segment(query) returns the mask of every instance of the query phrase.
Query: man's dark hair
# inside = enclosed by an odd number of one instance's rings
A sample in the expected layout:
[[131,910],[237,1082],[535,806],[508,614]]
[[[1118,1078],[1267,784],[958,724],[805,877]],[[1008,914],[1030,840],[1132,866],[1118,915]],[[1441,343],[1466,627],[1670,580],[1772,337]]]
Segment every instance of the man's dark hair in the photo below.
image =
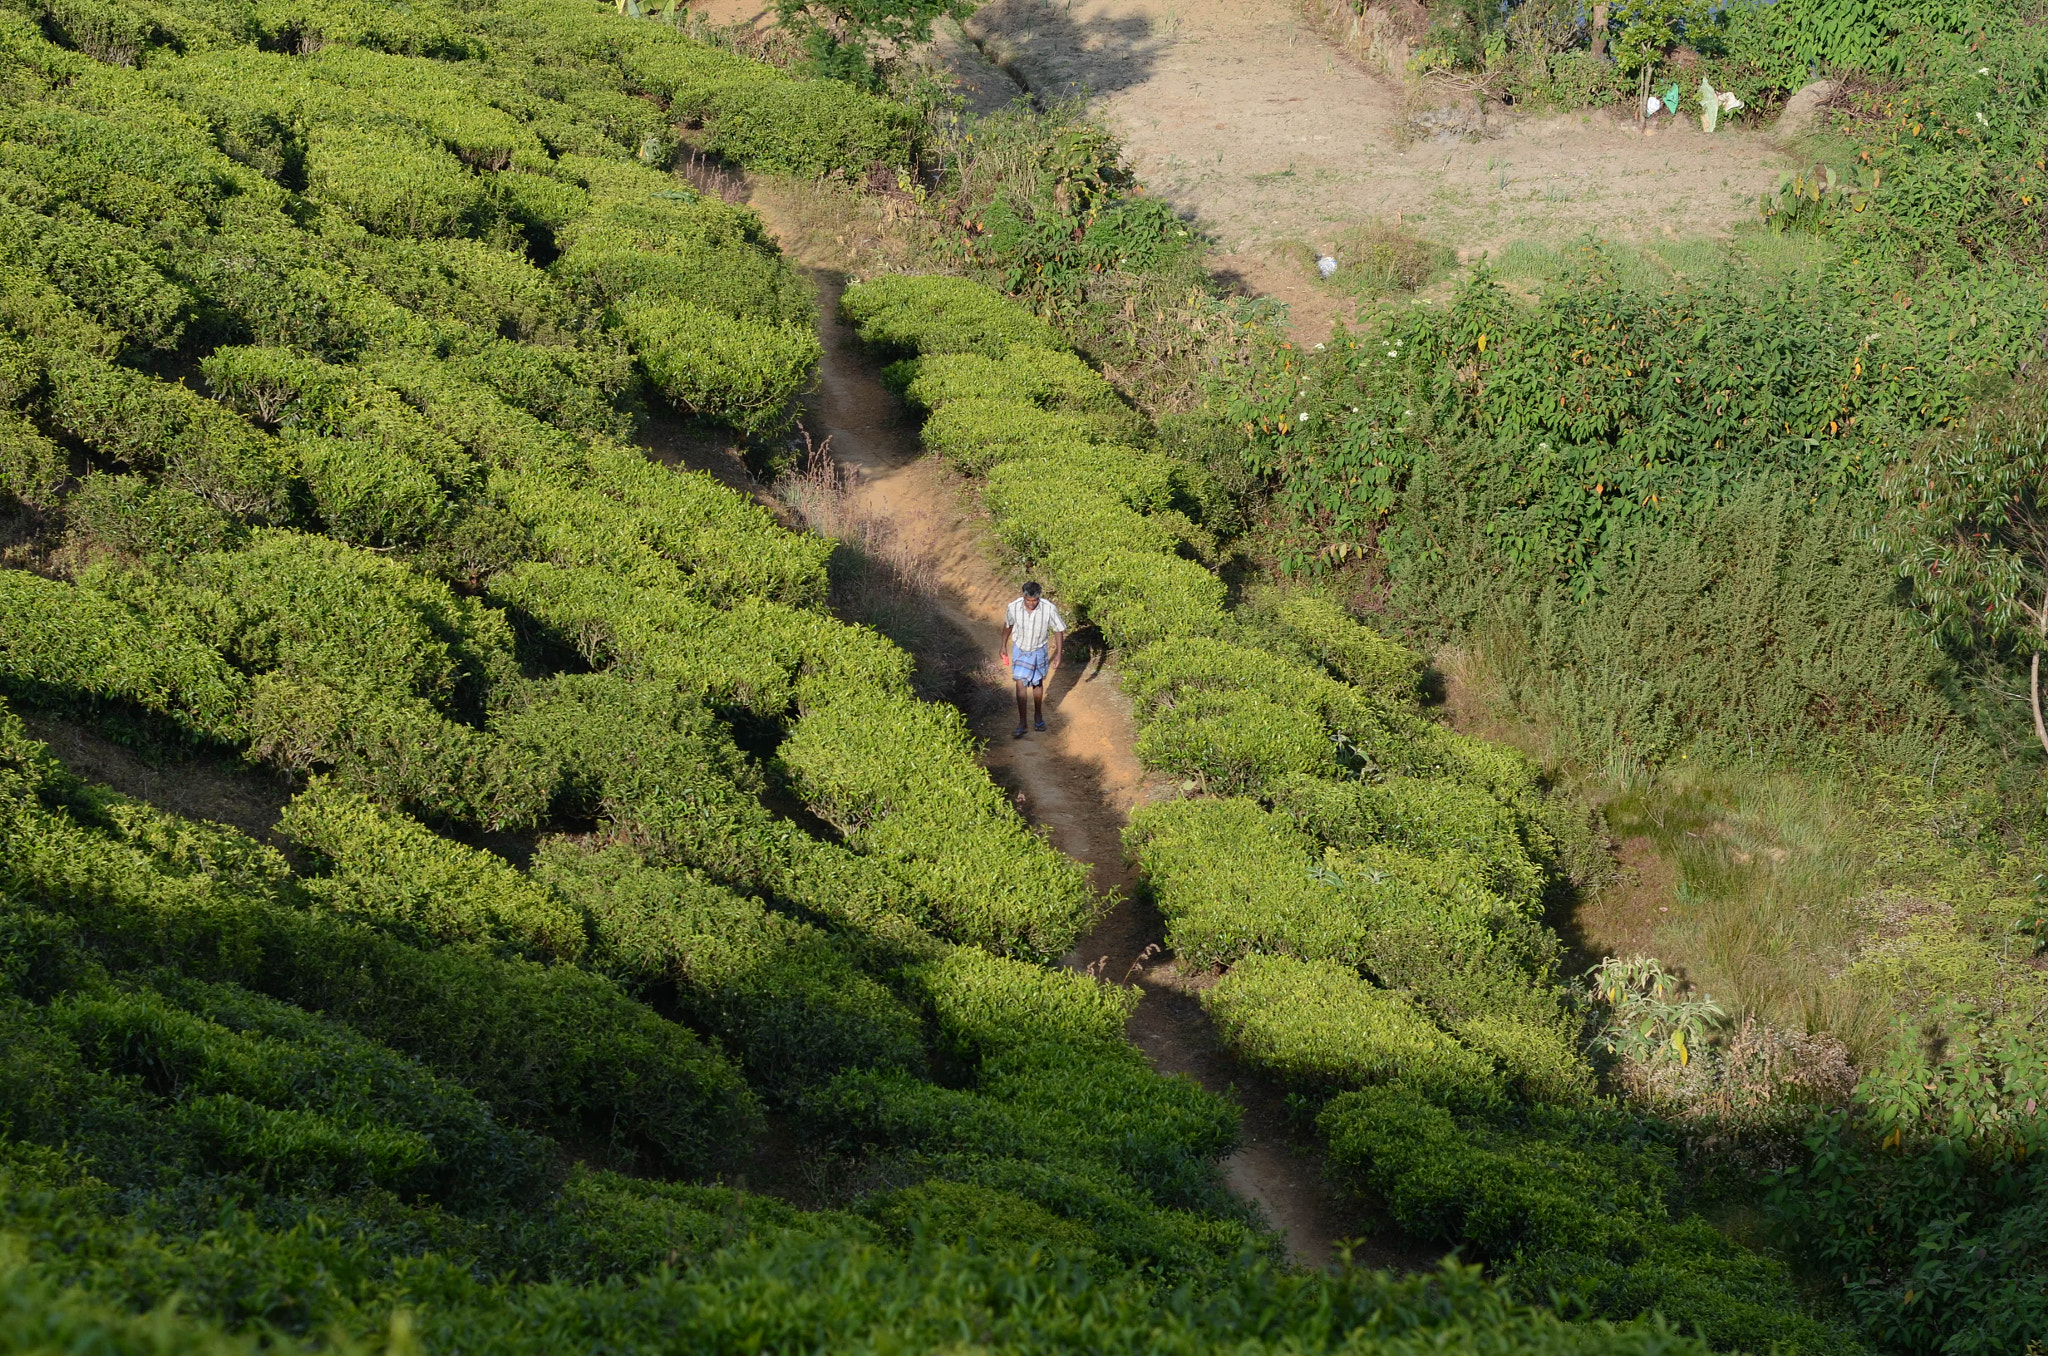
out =
[[1037,581],[1026,581],[1022,587],[1022,596],[1027,597],[1039,597],[1041,593],[1041,587]]

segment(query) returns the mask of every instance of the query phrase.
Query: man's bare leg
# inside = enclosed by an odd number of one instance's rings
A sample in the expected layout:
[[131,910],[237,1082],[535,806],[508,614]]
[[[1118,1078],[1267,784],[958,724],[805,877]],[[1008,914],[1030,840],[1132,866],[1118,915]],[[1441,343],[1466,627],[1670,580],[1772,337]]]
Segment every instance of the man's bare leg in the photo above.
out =
[[1018,718],[1018,726],[1021,731],[1027,723],[1026,684],[1021,680],[1013,680],[1015,702]]

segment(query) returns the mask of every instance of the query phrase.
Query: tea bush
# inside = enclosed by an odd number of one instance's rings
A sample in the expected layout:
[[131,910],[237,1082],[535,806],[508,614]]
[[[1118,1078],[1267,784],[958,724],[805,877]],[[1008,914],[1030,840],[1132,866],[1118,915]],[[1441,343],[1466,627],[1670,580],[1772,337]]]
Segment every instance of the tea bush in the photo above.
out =
[[1340,1180],[1376,1192],[1406,1229],[1459,1242],[1483,1256],[1516,1258],[1507,1275],[1539,1294],[1552,1285],[1597,1313],[1637,1313],[1650,1306],[1719,1348],[1769,1341],[1780,1350],[1821,1353],[1863,1350],[1849,1333],[1796,1312],[1792,1279],[1782,1265],[1742,1249],[1694,1216],[1672,1224],[1667,1199],[1676,1186],[1668,1150],[1632,1138],[1627,1120],[1611,1113],[1553,1113],[1520,1130],[1489,1128],[1479,1116],[1465,1120],[1402,1086],[1347,1093],[1329,1103],[1320,1120],[1330,1142],[1331,1168]]
[[952,937],[1000,952],[1048,962],[1065,953],[1092,922],[1097,908],[1080,866],[1053,850],[1025,824],[1005,795],[974,762],[965,722],[957,712],[896,694],[853,690],[811,699],[777,755],[811,810],[841,830],[847,843],[911,885],[934,905]]
[[638,302],[620,313],[624,331],[635,346],[650,382],[679,408],[719,419],[748,434],[763,435],[784,430],[794,418],[793,401],[807,388],[821,351],[813,328],[800,324],[769,324],[669,302]]
[[422,951],[357,924],[305,911],[281,860],[227,830],[209,829],[116,800],[82,806],[103,828],[36,804],[36,789],[63,791],[32,765],[8,774],[5,834],[7,891],[65,927],[116,973],[170,967],[198,980],[233,983],[296,1006],[318,1011],[476,1091],[514,1123],[579,1138],[588,1133],[624,1152],[644,1151],[681,1164],[723,1154],[748,1130],[752,1101],[733,1069],[689,1034],[628,999],[610,982],[574,969],[495,959],[461,949]]
[[1000,360],[1015,346],[1057,351],[1067,347],[1052,327],[989,289],[963,278],[893,275],[871,280],[848,292],[840,307],[861,341],[889,358],[918,357],[926,354],[973,353]]
[[714,1033],[738,1058],[755,1086],[785,1098],[800,1097],[843,1068],[909,1069],[922,1058],[921,1033],[914,1015],[857,966],[830,934],[764,908],[758,901],[713,884],[697,873],[657,869],[623,846],[589,851],[556,839],[545,845],[534,866],[534,877],[585,911],[592,935],[591,962],[631,985],[675,984],[678,1007],[693,1023]]
[[583,921],[577,912],[507,864],[485,852],[456,844],[325,779],[316,779],[286,807],[276,829],[321,869],[306,881],[307,894],[323,909],[370,918],[399,935],[430,944],[471,943],[539,959],[574,960],[585,948]]
[[1202,992],[1202,1002],[1231,1046],[1250,1062],[1315,1091],[1393,1082],[1412,1089],[1441,1106],[1498,1100],[1500,1092],[1491,1061],[1463,1047],[1401,995],[1366,983],[1352,968],[1328,961],[1301,961],[1281,956],[1249,955],[1236,962],[1215,986]]

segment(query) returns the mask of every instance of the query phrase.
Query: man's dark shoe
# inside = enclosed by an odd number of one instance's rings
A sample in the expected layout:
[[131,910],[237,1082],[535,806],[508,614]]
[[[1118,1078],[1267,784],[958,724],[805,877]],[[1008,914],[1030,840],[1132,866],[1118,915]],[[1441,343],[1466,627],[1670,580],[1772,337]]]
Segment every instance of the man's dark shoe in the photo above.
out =
[[1026,727],[1021,724],[1012,731],[1012,739],[1021,739],[1025,737],[1027,732]]
[[1045,732],[1047,728],[1044,720],[1042,717],[1035,720],[1034,729],[1039,732]]

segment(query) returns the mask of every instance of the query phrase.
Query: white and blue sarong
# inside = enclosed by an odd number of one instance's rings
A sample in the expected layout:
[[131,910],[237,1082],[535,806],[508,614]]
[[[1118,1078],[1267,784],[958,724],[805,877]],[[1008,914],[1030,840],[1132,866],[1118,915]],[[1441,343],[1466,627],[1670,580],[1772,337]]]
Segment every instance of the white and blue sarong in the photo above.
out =
[[1049,646],[1043,646],[1027,652],[1013,647],[1011,654],[1011,672],[1015,680],[1034,687],[1042,685],[1049,668]]

